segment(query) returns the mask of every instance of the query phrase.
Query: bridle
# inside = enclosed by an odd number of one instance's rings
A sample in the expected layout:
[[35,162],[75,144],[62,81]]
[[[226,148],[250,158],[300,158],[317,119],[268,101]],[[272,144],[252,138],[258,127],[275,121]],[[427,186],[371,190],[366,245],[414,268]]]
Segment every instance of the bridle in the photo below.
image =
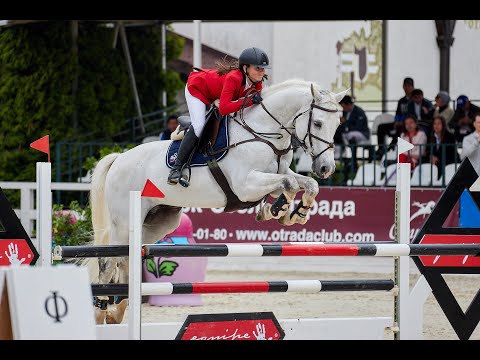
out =
[[[313,84],[311,84],[312,101],[308,109],[296,115],[293,120],[292,132],[277,120],[274,115],[271,114],[261,101],[260,104],[270,117],[278,123],[281,129],[285,130],[291,137],[295,139],[306,153],[308,153],[308,147],[306,142],[307,136],[312,150],[309,154],[312,158],[312,162],[314,161],[325,152],[330,149],[334,149],[334,143],[326,140],[315,135],[311,132],[311,128],[313,121],[313,109],[320,109],[320,110],[333,113],[338,111],[335,109],[329,109],[316,104],[315,103],[314,91]],[[303,140],[299,139],[295,132],[295,128],[296,120],[308,111],[309,113],[308,128]],[[313,138],[327,144],[327,147],[316,156],[313,152]],[[246,94],[240,113],[240,118],[244,126],[248,126],[243,119],[243,112],[244,106],[248,100],[249,97],[257,91],[253,88],[250,89],[254,90]],[[255,134],[266,137],[272,137],[272,135],[277,135],[277,140],[284,136],[280,133],[263,133],[255,132]]]

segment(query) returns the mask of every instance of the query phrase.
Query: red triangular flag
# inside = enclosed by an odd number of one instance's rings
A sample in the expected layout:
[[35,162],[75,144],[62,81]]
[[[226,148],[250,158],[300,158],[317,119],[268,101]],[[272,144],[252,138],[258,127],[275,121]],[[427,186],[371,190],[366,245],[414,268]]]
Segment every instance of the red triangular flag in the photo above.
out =
[[49,139],[49,135],[47,135],[31,143],[30,146],[32,148],[48,154],[48,162],[50,162],[50,156]]
[[141,196],[150,197],[164,198],[165,196],[148,178],[143,189]]

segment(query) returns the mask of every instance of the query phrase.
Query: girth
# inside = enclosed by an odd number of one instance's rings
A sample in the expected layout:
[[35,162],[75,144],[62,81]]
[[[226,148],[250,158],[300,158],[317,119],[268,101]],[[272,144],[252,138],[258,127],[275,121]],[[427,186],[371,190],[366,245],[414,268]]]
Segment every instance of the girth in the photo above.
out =
[[[265,199],[267,195],[257,201],[251,202],[242,202],[231,188],[224,174],[215,158],[206,162],[213,176],[226,195],[227,202],[223,212],[231,212],[254,207]],[[291,143],[287,149],[278,149],[269,141],[260,137],[246,124],[240,124],[254,136],[254,138],[241,141],[215,151],[210,148],[208,151],[208,155],[214,155],[242,144],[258,141],[267,144],[277,156],[277,174],[280,167],[280,161],[282,156],[287,154],[292,148]],[[235,118],[234,120],[238,122]]]

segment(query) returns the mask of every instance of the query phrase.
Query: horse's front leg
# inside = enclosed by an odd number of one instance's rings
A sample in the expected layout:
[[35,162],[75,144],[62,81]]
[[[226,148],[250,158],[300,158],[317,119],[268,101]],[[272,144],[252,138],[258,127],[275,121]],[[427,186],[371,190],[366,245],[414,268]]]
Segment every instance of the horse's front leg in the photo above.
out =
[[294,172],[290,169],[288,169],[287,173],[295,177],[300,187],[305,191],[299,203],[295,209],[291,213],[287,213],[282,220],[288,225],[295,223],[305,224],[309,218],[309,212],[312,206],[315,199],[319,192],[319,186],[317,181],[311,177],[301,175]]
[[241,201],[254,201],[254,200],[274,192],[282,192],[272,204],[267,203],[259,210],[256,217],[257,221],[262,221],[269,220],[273,218],[278,219],[282,217],[288,210],[290,203],[295,197],[296,193],[300,190],[300,186],[294,176],[289,174],[280,174],[266,173],[254,170],[248,174],[245,182],[237,191],[237,195]]

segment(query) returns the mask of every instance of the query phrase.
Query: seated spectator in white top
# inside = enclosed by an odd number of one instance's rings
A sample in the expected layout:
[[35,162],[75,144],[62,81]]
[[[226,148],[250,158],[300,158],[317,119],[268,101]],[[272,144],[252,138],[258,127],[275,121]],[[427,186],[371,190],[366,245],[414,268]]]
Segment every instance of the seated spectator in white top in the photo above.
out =
[[475,116],[473,124],[475,131],[468,135],[463,138],[462,145],[461,159],[463,160],[468,157],[474,168],[480,176],[480,112]]
[[426,150],[427,136],[424,131],[419,130],[417,123],[416,116],[411,114],[406,117],[404,121],[405,131],[401,134],[401,138],[406,141],[414,145],[413,149],[408,152],[408,157],[413,169],[419,162],[421,157],[425,156]]

